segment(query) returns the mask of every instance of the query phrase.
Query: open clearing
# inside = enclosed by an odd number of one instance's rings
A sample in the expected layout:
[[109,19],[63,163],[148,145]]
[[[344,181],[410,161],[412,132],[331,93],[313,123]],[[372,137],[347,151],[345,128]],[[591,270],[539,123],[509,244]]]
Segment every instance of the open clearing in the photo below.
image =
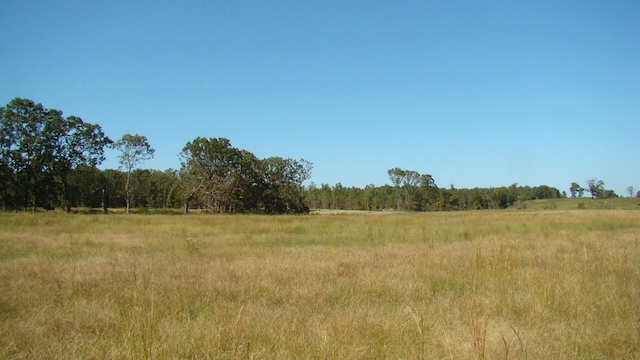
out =
[[640,212],[627,210],[549,210],[545,211],[483,211],[436,213],[391,213],[384,216],[356,213],[317,216],[119,215],[0,214],[0,359],[221,359],[553,359],[640,358]]

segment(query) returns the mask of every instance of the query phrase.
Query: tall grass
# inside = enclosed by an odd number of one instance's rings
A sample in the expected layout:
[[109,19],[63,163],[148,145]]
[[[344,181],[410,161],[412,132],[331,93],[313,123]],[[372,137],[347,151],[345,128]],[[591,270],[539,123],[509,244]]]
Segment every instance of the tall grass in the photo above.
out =
[[374,215],[268,216],[154,215],[75,216],[48,214],[0,214],[0,358],[109,359],[287,359],[291,358],[312,359],[439,359],[640,358],[640,211],[477,212]]

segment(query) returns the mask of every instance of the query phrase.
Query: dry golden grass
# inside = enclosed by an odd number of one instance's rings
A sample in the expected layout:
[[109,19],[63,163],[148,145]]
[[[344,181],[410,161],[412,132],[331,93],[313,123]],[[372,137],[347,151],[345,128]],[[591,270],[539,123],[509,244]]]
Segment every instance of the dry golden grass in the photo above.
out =
[[302,216],[214,216],[120,215],[0,214],[0,358],[7,359],[383,359],[565,359],[640,358],[640,211],[478,212],[370,215],[365,214]]

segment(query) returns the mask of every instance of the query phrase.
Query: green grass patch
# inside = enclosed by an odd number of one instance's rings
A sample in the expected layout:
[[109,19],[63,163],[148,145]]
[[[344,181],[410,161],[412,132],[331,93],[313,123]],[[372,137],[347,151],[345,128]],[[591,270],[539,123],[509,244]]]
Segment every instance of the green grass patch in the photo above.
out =
[[524,202],[524,207],[529,210],[607,210],[640,210],[640,198],[627,198],[593,199],[586,197],[581,198],[568,198],[554,199],[532,200]]

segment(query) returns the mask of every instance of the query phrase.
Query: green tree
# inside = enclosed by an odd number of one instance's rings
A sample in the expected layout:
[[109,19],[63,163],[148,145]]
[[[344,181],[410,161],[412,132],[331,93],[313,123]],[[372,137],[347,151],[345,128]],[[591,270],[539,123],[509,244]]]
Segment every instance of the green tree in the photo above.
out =
[[40,205],[42,192],[46,158],[42,138],[44,133],[45,121],[48,111],[40,104],[35,104],[32,100],[15,98],[5,107],[2,113],[0,132],[1,132],[3,161],[5,170],[8,174],[4,188],[6,192],[5,198],[12,198],[11,208],[26,208],[31,204],[34,210],[36,206]]
[[104,180],[103,187],[106,192],[106,196],[108,199],[108,207],[121,208],[126,206],[126,195],[124,191],[125,188],[126,178],[125,174],[122,171],[113,169],[106,169],[102,171],[102,176]]
[[146,137],[138,134],[133,135],[129,134],[125,134],[122,138],[115,143],[114,147],[120,151],[119,160],[120,164],[126,171],[127,176],[126,177],[125,189],[126,199],[126,213],[130,213],[131,191],[131,176],[132,170],[140,166],[143,162],[153,158],[155,151],[150,145]]
[[52,164],[56,176],[60,179],[65,205],[69,213],[70,207],[71,190],[69,184],[69,176],[74,169],[82,165],[94,167],[101,163],[105,160],[104,153],[104,148],[112,144],[112,141],[104,134],[99,125],[96,125],[84,122],[81,118],[73,116],[63,119],[60,111],[60,115],[50,119],[50,123],[45,130],[50,140],[46,142],[52,146],[51,152],[53,160]]
[[[417,201],[419,206],[416,210],[422,211],[433,210],[436,203],[438,201],[439,195],[438,187],[437,187],[433,178],[430,174],[420,174],[419,189],[418,194],[419,198]],[[454,185],[451,185],[452,190]]]
[[399,211],[401,208],[402,195],[401,194],[401,185],[403,181],[405,171],[396,167],[387,171],[389,178],[395,190],[396,200],[396,209]]
[[213,213],[219,213],[227,210],[226,206],[230,204],[231,195],[233,191],[234,179],[231,175],[237,167],[240,151],[232,146],[229,140],[224,138],[208,138],[198,137],[185,145],[180,155],[181,161],[181,177],[185,187],[184,197],[185,213],[189,208],[190,202],[197,198]]
[[587,188],[588,190],[591,194],[592,199],[600,196],[603,189],[604,191],[604,182],[601,180],[596,179],[598,178],[592,178],[588,180],[587,181]]
[[297,160],[275,157],[259,160],[250,152],[232,147],[230,141],[224,138],[198,138],[187,143],[180,155],[182,167],[180,172],[186,213],[191,206],[203,206],[215,213],[228,212],[226,213],[253,211],[261,211],[267,213],[302,213],[310,211],[305,203],[303,182],[310,178],[312,164],[304,159]]
[[55,207],[61,199],[69,212],[70,208],[70,197],[69,174],[77,167],[81,165],[95,166],[104,161],[104,147],[113,143],[102,131],[100,126],[84,122],[81,118],[73,116],[64,118],[62,111],[46,108],[27,99],[15,98],[3,109],[0,120],[0,152],[4,158],[2,162],[4,181],[10,182],[7,187],[13,198],[13,207],[27,208],[30,204],[34,210],[37,205],[50,209]]
[[149,185],[150,189],[149,198],[146,199],[148,206],[154,208],[179,208],[181,203],[181,195],[179,189],[179,171],[172,169],[168,169],[164,171],[154,170],[150,170]]
[[15,203],[14,197],[15,193],[13,178],[14,174],[11,161],[13,141],[12,134],[6,127],[5,120],[5,108],[0,106],[0,204],[3,210],[14,207]]
[[418,172],[411,170],[405,170],[404,173],[403,182],[402,186],[404,194],[404,201],[405,205],[408,210],[417,210],[417,206],[415,199],[418,186],[420,184],[421,176]]
[[560,198],[561,196],[560,192],[558,189],[545,185],[541,185],[533,188],[534,198],[537,199],[543,199]]
[[264,168],[264,191],[263,198],[264,210],[268,213],[308,213],[309,209],[304,200],[304,193],[303,182],[310,178],[311,172],[313,166],[310,162],[303,159],[297,160],[287,158],[275,157],[271,157],[263,160]]
[[261,171],[262,161],[258,159],[255,155],[248,151],[244,150],[239,150],[237,161],[234,172],[232,174],[234,181],[234,187],[231,195],[230,210],[234,212],[245,212],[257,210],[264,190],[264,180]]
[[[433,201],[436,196],[435,183],[431,175],[427,174],[422,175],[416,171],[410,170],[405,170],[398,168],[388,169],[387,173],[395,189],[396,197],[396,209],[399,210],[403,208],[407,210],[424,210],[425,201],[427,204]],[[404,202],[404,207],[400,205]]]
[[582,197],[585,189],[581,187],[578,183],[574,182],[572,182],[570,188],[571,197]]
[[78,207],[79,206],[83,207],[96,208],[101,206],[102,198],[102,191],[106,184],[106,180],[102,171],[95,167],[82,164],[75,168],[69,175],[69,183],[70,195],[69,199],[72,206]]
[[319,193],[320,193],[320,200],[321,204],[320,208],[327,209],[332,209],[334,208],[333,191],[332,187],[328,184],[324,183],[321,186]]

